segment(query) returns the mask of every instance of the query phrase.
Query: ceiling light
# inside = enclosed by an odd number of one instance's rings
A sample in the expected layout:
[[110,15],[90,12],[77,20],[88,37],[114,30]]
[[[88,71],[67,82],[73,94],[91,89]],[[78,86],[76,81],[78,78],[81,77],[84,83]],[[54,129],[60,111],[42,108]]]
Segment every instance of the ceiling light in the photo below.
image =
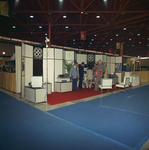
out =
[[131,46],[134,47],[134,44]]
[[83,12],[80,13],[83,14]]
[[108,42],[105,43],[108,44]]
[[98,34],[93,35],[96,37],[97,35]]
[[149,44],[146,45],[149,46]]
[[128,39],[131,40],[131,38]]
[[16,27],[17,26],[13,26],[11,27],[15,29]]
[[115,35],[118,36],[118,34]]
[[42,26],[39,26],[39,28],[42,28]]
[[126,28],[123,28],[123,30],[126,30]]
[[68,29],[68,26],[65,26],[66,29]]
[[105,47],[105,45],[102,46]]
[[112,39],[111,37],[110,41],[114,40]]
[[75,41],[75,39],[72,40]]
[[34,18],[34,16],[32,12],[30,15],[30,18]]
[[5,51],[3,51],[2,54],[5,55]]
[[107,2],[107,0],[102,0],[105,2]]
[[73,43],[74,45],[76,44],[74,43]]
[[47,33],[44,34],[47,35]]
[[148,39],[149,41],[149,38]]
[[125,42],[122,43],[125,44]]
[[94,41],[94,39],[91,40]]
[[98,12],[96,15],[96,18],[100,18],[100,14]]
[[141,42],[138,43],[141,44]]
[[63,0],[59,0],[59,2],[63,2]]
[[92,44],[92,42],[89,43]]
[[63,18],[67,18],[66,13],[64,13],[63,16]]
[[136,34],[139,36],[140,36],[140,33]]

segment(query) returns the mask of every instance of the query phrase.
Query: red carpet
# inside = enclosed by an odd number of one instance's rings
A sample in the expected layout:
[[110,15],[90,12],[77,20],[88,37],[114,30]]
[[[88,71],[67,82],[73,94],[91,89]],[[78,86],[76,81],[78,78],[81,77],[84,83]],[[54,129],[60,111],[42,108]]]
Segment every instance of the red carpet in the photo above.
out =
[[[85,98],[90,97],[101,94],[101,91],[93,91],[93,87],[92,89],[83,89],[76,91],[68,92],[60,93],[56,92],[52,92],[52,94],[49,94],[47,98],[47,103],[51,105],[59,104],[62,103],[76,100]],[[108,90],[103,90],[103,93],[111,92],[112,90],[106,91]],[[114,90],[115,92],[115,87],[113,87],[113,92]],[[117,88],[116,90],[118,90]]]

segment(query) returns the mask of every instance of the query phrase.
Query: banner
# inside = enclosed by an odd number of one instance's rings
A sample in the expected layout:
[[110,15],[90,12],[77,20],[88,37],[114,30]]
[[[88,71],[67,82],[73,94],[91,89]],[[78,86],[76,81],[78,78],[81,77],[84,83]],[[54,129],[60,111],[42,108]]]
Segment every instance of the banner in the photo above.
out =
[[0,1],[0,15],[6,16],[10,16],[7,14],[9,14],[8,1]]
[[123,56],[123,43],[120,43],[120,56]]
[[86,31],[81,31],[81,40],[86,40]]
[[116,43],[116,49],[120,49],[120,43]]
[[109,53],[113,53],[113,48],[109,48]]
[[148,50],[147,57],[149,57],[149,52]]

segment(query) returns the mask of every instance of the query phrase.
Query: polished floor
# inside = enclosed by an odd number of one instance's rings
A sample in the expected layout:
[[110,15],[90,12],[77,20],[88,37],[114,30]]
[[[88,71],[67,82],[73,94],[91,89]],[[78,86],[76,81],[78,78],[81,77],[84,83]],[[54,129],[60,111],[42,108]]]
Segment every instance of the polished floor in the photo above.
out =
[[[35,104],[19,97],[21,96],[18,94],[16,94],[6,90],[0,88],[0,92],[1,91],[19,100],[20,101],[22,101],[30,105],[39,109],[43,111],[46,111],[62,107],[75,104],[76,103],[88,101],[98,98],[106,96],[111,94],[112,93],[108,93],[101,95],[99,95],[83,99],[77,100],[70,102],[68,102],[56,105],[51,106],[45,103],[43,103]],[[149,140],[148,140],[140,150],[148,150],[149,148]],[[149,85],[149,82],[142,82],[140,86],[139,87],[146,85]],[[121,90],[120,91],[116,91],[113,93],[117,93],[123,91]],[[132,87],[135,88],[139,88],[137,87]]]

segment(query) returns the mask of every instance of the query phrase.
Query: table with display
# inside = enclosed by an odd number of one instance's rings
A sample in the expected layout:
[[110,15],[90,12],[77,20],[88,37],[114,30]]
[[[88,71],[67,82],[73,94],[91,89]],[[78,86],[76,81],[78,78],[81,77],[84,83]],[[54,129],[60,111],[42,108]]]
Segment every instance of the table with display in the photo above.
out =
[[63,92],[67,92],[72,91],[72,82],[68,81],[64,82],[55,82],[55,92],[59,92],[62,93]]
[[42,87],[40,88],[33,88],[30,86],[25,86],[25,99],[30,101],[34,103],[38,103],[43,102],[47,100],[47,97],[46,88]]

